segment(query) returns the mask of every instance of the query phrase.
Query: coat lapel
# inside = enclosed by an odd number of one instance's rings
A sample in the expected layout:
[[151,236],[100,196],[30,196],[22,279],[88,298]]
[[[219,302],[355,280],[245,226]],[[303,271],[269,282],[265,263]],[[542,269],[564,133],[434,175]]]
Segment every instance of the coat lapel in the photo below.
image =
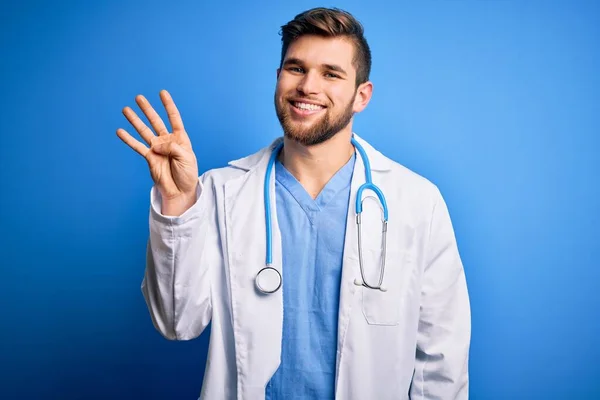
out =
[[[225,219],[231,291],[231,298],[238,378],[238,393],[244,393],[243,398],[263,398],[266,384],[279,366],[280,358],[283,311],[282,290],[265,296],[255,288],[255,277],[259,270],[265,266],[266,258],[266,236],[264,195],[263,191],[265,175],[269,157],[276,141],[272,145],[249,157],[235,161],[229,164],[249,171],[240,177],[227,182],[225,186]],[[273,240],[272,247],[273,262],[272,266],[282,273],[281,238],[278,226],[275,195],[274,170],[273,168],[269,186],[271,197],[271,213]]]
[[[338,347],[336,365],[336,372],[339,371],[340,360],[344,353],[344,345],[353,307],[357,305],[355,297],[362,287],[355,284],[355,278],[361,278],[359,262],[358,239],[358,231],[356,219],[356,198],[359,187],[366,182],[365,164],[357,150],[356,152],[356,160],[351,183],[351,190],[349,198],[348,213],[345,238],[342,274],[340,285],[340,300],[338,322]],[[379,208],[372,203],[365,202],[362,216],[363,250],[368,246],[368,242],[376,242],[381,238],[377,234],[381,229],[381,219],[379,215]],[[354,133],[355,138],[363,147],[370,162],[373,183],[378,185],[380,174],[388,171],[391,167],[391,161],[376,150],[360,137]],[[364,191],[361,199],[374,195],[373,191]]]

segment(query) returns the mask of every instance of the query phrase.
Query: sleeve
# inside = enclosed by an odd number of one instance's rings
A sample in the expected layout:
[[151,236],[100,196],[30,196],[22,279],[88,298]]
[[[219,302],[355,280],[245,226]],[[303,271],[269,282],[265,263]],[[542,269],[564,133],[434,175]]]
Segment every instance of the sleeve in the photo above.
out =
[[471,319],[470,304],[465,275],[448,210],[442,197],[436,187],[436,200],[432,213],[429,236],[425,249],[425,254],[420,313],[418,328],[415,367],[410,393],[410,400],[457,399],[468,399],[469,387],[468,365],[471,330]]
[[168,340],[188,340],[198,337],[210,322],[212,313],[210,267],[210,250],[211,244],[207,242],[215,228],[215,219],[213,211],[214,202],[209,189],[200,177],[195,204],[179,217],[161,215],[161,199],[158,191],[154,186],[151,191],[151,203],[149,219],[149,239],[147,243],[145,272],[141,286],[142,292],[154,326]]

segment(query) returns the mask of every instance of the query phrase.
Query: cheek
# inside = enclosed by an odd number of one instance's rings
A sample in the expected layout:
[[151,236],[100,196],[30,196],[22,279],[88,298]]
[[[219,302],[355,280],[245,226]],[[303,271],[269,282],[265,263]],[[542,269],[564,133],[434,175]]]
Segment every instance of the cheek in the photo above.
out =
[[282,88],[278,83],[275,89],[275,99],[277,103],[281,103],[283,102],[285,97],[285,93]]
[[279,78],[276,83],[276,88],[277,92],[282,93],[286,93],[292,90],[296,90],[297,84],[294,79],[292,79],[288,76],[282,74]]
[[330,97],[337,107],[345,107],[349,104],[353,102],[354,91],[344,87],[340,87],[335,89],[330,92]]
[[290,96],[290,89],[285,84],[278,82],[275,89],[275,94],[277,101],[281,103],[285,102],[285,99]]

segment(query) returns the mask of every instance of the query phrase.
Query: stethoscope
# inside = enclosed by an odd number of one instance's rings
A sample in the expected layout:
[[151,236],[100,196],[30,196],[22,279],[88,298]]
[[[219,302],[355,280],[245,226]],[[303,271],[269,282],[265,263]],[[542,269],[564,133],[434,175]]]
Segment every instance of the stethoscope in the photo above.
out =
[[[386,288],[382,285],[385,271],[386,247],[387,226],[388,218],[388,210],[385,198],[382,192],[376,185],[372,183],[371,170],[369,160],[363,147],[352,137],[351,142],[358,151],[363,161],[365,169],[366,182],[359,187],[356,197],[356,222],[358,226],[358,239],[359,261],[360,269],[362,280],[357,278],[354,284],[385,292]],[[380,201],[382,212],[382,250],[379,281],[377,285],[371,285],[367,283],[364,272],[362,248],[361,216],[363,208],[362,192],[367,189],[373,190]],[[270,198],[269,182],[272,170],[278,155],[283,146],[283,141],[275,147],[272,152],[266,170],[264,185],[264,202],[266,226],[266,266],[259,271],[255,279],[255,284],[258,290],[265,294],[270,294],[279,290],[282,284],[282,277],[280,272],[272,266],[272,232]]]

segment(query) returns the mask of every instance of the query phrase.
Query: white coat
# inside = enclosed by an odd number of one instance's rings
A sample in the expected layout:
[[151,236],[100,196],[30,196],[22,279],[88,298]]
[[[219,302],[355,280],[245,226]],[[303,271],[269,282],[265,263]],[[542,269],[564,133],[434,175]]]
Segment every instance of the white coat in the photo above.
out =
[[[352,181],[342,269],[336,365],[336,399],[468,399],[468,358],[470,339],[470,307],[464,272],[447,207],[436,186],[420,176],[386,157],[355,135],[365,149],[371,164],[373,182],[380,187],[386,198],[389,209],[385,279],[386,293],[355,284],[360,275],[355,214],[356,189],[365,181],[363,160],[357,155]],[[196,339],[211,322],[210,342],[201,399],[264,399],[266,385],[279,366],[282,336],[283,290],[264,296],[255,290],[255,275],[265,264],[266,232],[264,214],[264,179],[270,151],[280,139],[253,155],[232,162],[226,167],[208,171],[201,175],[196,204],[178,218],[161,215],[160,195],[154,187],[151,192],[150,231],[146,268],[142,289],[154,326],[165,337],[171,340]],[[367,278],[372,284],[378,282],[381,232],[380,210],[367,200],[363,214],[363,248]],[[273,267],[282,270],[281,239],[277,223],[274,178],[270,182],[273,231]]]

